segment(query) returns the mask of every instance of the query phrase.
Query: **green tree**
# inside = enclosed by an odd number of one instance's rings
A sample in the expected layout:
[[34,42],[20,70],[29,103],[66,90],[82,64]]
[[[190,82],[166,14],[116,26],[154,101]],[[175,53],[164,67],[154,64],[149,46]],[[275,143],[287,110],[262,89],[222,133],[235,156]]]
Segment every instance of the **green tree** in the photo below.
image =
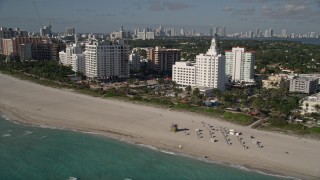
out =
[[140,49],[139,47],[138,52],[139,56],[144,56],[142,57],[147,58],[147,51],[144,49]]
[[190,95],[192,90],[191,86],[190,85],[185,88],[185,89],[188,95]]

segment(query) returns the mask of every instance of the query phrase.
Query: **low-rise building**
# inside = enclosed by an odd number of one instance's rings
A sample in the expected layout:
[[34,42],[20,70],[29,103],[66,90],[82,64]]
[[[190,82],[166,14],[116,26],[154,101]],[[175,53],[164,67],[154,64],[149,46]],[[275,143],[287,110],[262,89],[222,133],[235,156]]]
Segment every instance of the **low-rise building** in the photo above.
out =
[[316,92],[318,88],[318,78],[299,77],[298,77],[296,77],[290,80],[290,86],[289,91],[292,92],[297,92],[301,93],[312,94],[316,93]]
[[270,89],[277,89],[281,87],[282,86],[286,86],[289,82],[288,76],[283,74],[275,74],[277,75],[272,75],[267,78],[269,79],[263,80],[262,79],[262,84],[263,88]]
[[320,106],[320,93],[319,93],[309,96],[306,97],[301,100],[301,114],[314,113],[318,112],[320,109],[318,109],[318,106]]
[[318,90],[320,90],[319,87],[320,89],[320,74],[295,74],[300,77],[313,78],[318,78]]

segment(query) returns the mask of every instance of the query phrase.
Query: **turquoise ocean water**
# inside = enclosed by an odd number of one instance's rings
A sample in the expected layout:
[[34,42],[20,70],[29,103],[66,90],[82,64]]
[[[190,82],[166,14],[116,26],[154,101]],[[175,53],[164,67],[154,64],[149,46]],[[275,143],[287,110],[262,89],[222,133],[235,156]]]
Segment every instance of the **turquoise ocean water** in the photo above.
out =
[[62,130],[20,125],[6,120],[0,116],[0,180],[13,180],[17,179],[44,180],[44,179],[65,180],[74,177],[81,180],[109,179],[114,180],[118,180],[130,179],[134,180],[145,179],[187,179],[195,180],[206,179],[229,179],[244,180],[256,179],[263,180],[280,179],[280,178],[242,169],[218,164],[205,162],[190,158],[157,151],[142,146],[127,143],[94,135],[77,132]]

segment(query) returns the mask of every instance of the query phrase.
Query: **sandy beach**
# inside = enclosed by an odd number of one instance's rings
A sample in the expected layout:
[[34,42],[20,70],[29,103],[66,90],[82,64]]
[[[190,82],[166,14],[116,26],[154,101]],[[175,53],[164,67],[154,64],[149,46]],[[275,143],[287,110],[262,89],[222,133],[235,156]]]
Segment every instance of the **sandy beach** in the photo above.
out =
[[[92,97],[75,93],[70,90],[64,90],[47,87],[14,78],[0,73],[0,111],[8,115],[11,119],[25,123],[42,126],[48,126],[82,131],[96,133],[136,143],[151,145],[160,149],[183,153],[202,158],[206,157],[211,160],[227,163],[246,166],[251,168],[282,175],[297,177],[303,179],[319,179],[320,175],[320,142],[316,140],[257,130],[233,124],[216,119],[184,112],[179,112],[131,103]],[[229,142],[232,144],[228,145],[221,130],[222,128],[234,129],[242,133],[240,142],[237,136],[228,135]],[[170,127],[172,123],[177,123],[180,129],[190,129],[187,131],[180,131],[176,133],[170,132]],[[212,135],[217,142],[210,141]],[[199,129],[201,134],[198,135],[195,129]],[[260,147],[256,142],[261,142]],[[244,144],[249,149],[244,149]]]

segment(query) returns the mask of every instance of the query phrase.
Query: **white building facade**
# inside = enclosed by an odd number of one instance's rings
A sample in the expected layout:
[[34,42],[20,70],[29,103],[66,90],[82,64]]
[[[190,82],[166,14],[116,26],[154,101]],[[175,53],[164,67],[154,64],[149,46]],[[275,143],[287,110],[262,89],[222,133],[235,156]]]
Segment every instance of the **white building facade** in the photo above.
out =
[[72,62],[72,55],[75,54],[82,54],[82,50],[79,44],[69,44],[71,45],[67,45],[66,50],[64,51],[59,52],[59,56],[60,62],[61,63],[66,66],[68,66],[72,65],[71,60]]
[[289,92],[296,92],[301,93],[312,94],[316,93],[316,92],[318,88],[318,78],[299,77],[298,77],[296,77],[292,79],[291,78],[290,83]]
[[128,47],[122,39],[117,42],[111,41],[105,41],[101,42],[93,41],[86,43],[85,52],[85,73],[89,80],[95,80],[104,81],[115,80],[121,78],[128,78],[130,74],[129,73],[128,49]]
[[207,87],[219,89],[219,90],[224,91],[225,89],[226,78],[225,71],[226,60],[224,55],[218,54],[218,49],[217,44],[216,37],[212,39],[210,48],[207,52],[206,54],[200,54],[196,56],[196,74],[197,72],[196,81],[196,85],[200,87]]
[[71,66],[73,71],[76,72],[80,72],[85,74],[85,54],[83,53],[81,54],[73,54],[71,58]]
[[255,52],[249,51],[245,51],[245,48],[238,47],[234,47],[231,51],[225,51],[226,60],[226,64],[225,68],[226,74],[229,79],[234,82],[253,82],[254,80],[254,72],[255,56]]
[[187,85],[198,87],[199,89],[208,88],[215,88],[224,91],[225,89],[226,78],[225,69],[225,56],[218,54],[218,48],[216,42],[216,36],[211,42],[211,46],[209,50],[208,50],[206,54],[200,54],[196,56],[196,62],[194,65],[189,62],[177,62],[173,67],[173,79],[178,85],[185,86],[189,86]]
[[180,62],[176,62],[173,66],[172,73],[172,80],[176,82],[179,85],[183,87],[189,86],[194,87],[196,84],[196,68],[191,62],[187,62],[181,61]]

